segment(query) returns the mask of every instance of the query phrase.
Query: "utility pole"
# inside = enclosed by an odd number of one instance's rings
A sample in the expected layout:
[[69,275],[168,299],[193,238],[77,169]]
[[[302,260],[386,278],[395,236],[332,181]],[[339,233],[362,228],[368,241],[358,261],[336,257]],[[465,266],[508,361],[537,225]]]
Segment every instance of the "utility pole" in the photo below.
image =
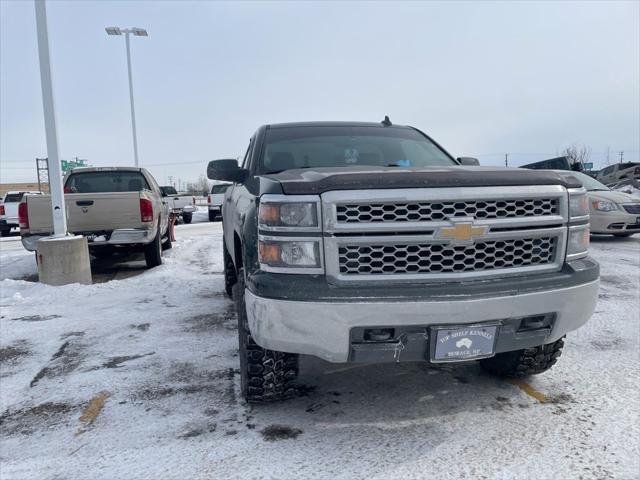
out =
[[623,159],[624,151],[620,151],[619,153],[620,159],[620,163],[624,162],[623,161]]
[[606,159],[606,164],[609,165],[610,163],[610,148],[611,147],[607,146]]
[[505,154],[505,167],[508,167],[508,155],[510,154],[506,153]]

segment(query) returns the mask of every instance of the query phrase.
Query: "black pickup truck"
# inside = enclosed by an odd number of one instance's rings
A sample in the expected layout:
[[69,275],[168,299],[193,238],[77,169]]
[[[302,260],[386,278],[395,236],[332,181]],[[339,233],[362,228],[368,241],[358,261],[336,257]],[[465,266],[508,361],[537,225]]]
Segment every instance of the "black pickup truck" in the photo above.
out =
[[551,367],[560,355],[564,336],[587,322],[595,307],[599,283],[599,265],[587,256],[589,237],[589,211],[585,189],[571,173],[480,167],[474,158],[455,158],[417,128],[393,125],[386,119],[381,123],[318,122],[265,125],[254,133],[242,163],[227,159],[209,162],[208,178],[232,182],[225,194],[223,208],[225,287],[237,305],[242,391],[249,403],[276,400],[294,395],[299,353],[313,355],[330,362],[392,362],[411,361],[442,362],[479,361],[483,368],[497,375],[518,376],[540,373]]

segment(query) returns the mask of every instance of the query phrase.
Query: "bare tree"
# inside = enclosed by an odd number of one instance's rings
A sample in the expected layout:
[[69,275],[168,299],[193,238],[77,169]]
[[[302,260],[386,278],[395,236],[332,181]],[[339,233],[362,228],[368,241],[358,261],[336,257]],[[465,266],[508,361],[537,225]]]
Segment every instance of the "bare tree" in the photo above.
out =
[[591,149],[584,145],[579,145],[575,144],[569,147],[568,147],[563,150],[562,155],[566,157],[572,167],[580,165],[581,166],[588,162],[591,153]]
[[204,175],[200,175],[196,182],[187,182],[185,189],[187,193],[194,195],[199,195],[197,196],[205,195],[209,193],[209,184],[207,179]]

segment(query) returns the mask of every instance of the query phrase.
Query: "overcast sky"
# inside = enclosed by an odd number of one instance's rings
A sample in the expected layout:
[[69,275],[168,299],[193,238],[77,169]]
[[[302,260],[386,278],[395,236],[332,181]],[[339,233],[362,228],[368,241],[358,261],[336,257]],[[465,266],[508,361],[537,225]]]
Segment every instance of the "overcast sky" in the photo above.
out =
[[[145,27],[149,38],[131,38],[141,166],[147,166],[162,184],[170,174],[184,181],[197,179],[211,159],[242,155],[252,133],[260,124],[304,120],[347,120],[380,121],[386,113],[394,123],[414,125],[430,134],[455,156],[477,156],[483,164],[502,164],[507,151],[512,165],[548,158],[574,143],[589,145],[596,166],[605,162],[608,147],[612,163],[623,149],[625,159],[640,159],[640,2],[387,2],[376,3],[103,1],[48,1],[49,31],[61,158],[83,157],[95,166],[133,164],[124,37],[107,37],[103,27],[111,25]],[[0,181],[35,181],[35,157],[46,156],[33,1],[0,0]]]

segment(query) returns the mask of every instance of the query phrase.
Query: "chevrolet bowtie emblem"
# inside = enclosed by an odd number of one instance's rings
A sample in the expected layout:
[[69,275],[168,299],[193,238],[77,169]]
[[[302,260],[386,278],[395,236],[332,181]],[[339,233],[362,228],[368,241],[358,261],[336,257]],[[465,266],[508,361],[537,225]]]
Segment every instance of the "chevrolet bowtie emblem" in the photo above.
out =
[[443,239],[450,239],[454,243],[472,243],[474,238],[479,237],[483,237],[488,231],[488,226],[474,226],[472,221],[466,221],[464,222],[455,222],[452,227],[440,227],[437,231],[435,237]]

